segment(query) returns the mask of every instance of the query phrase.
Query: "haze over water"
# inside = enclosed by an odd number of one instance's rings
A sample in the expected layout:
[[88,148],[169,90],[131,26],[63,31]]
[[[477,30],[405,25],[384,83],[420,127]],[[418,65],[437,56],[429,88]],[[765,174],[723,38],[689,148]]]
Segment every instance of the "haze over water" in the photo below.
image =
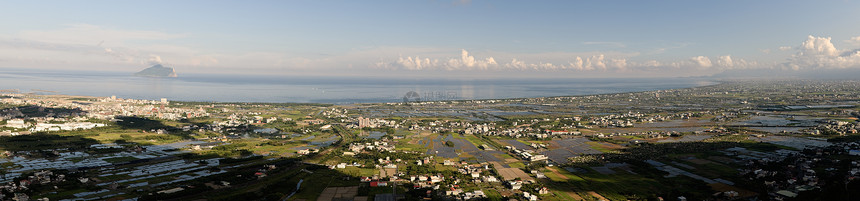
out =
[[113,95],[124,98],[156,100],[162,98],[177,101],[256,102],[269,102],[332,103],[341,104],[379,102],[401,102],[406,92],[415,91],[424,100],[500,99],[506,98],[564,96],[643,91],[683,88],[715,84],[715,82],[701,78],[596,78],[574,79],[495,79],[473,80],[389,78],[328,77],[227,76],[219,75],[186,74],[176,78],[152,78],[131,76],[127,73],[107,72],[56,72],[44,73],[13,71],[0,71],[0,89],[16,89],[22,92],[33,92],[41,94],[59,94],[107,97]]

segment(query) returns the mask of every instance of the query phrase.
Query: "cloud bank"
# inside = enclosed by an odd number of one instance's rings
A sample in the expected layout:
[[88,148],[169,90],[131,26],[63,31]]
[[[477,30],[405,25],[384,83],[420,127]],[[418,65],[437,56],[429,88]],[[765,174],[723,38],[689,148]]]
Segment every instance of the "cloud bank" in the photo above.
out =
[[[199,47],[176,45],[171,42],[191,35],[141,30],[124,30],[85,24],[74,24],[55,30],[30,30],[11,35],[0,35],[0,67],[14,67],[25,66],[62,68],[86,68],[90,66],[134,70],[150,65],[167,63],[186,71],[211,72],[215,69],[226,72],[261,73],[327,72],[338,71],[367,72],[371,71],[395,74],[399,71],[419,72],[428,71],[450,72],[529,72],[553,75],[561,71],[578,72],[574,75],[587,75],[591,73],[634,75],[649,73],[671,76],[683,73],[705,75],[727,70],[742,69],[802,70],[819,69],[839,69],[860,68],[860,49],[851,49],[860,46],[860,36],[839,40],[848,45],[840,49],[830,37],[809,36],[798,44],[775,46],[767,49],[780,50],[767,53],[773,57],[785,56],[769,60],[751,60],[747,58],[760,58],[755,55],[736,56],[729,52],[715,55],[691,54],[674,58],[655,59],[647,57],[658,53],[641,54],[637,52],[544,52],[522,53],[428,47],[370,47],[353,49],[339,53],[310,56],[306,54],[274,51],[219,52]],[[607,46],[624,49],[627,45],[617,42],[588,41],[580,43],[584,46]],[[507,73],[514,77],[518,73]]]
[[[497,57],[486,56],[481,59],[476,59],[466,50],[461,50],[461,57],[435,58],[416,56],[400,57],[391,62],[380,61],[374,64],[376,68],[402,70],[417,70],[478,71],[492,70],[499,71],[513,70],[522,71],[556,71],[565,70],[586,72],[591,71],[615,72],[663,71],[686,70],[691,71],[702,70],[720,71],[738,69],[769,69],[796,70],[860,68],[860,49],[838,49],[831,41],[831,37],[818,37],[809,35],[799,46],[782,46],[775,48],[784,51],[797,51],[781,62],[769,62],[751,61],[735,58],[730,55],[718,55],[711,57],[703,55],[693,56],[686,60],[664,61],[651,60],[635,61],[635,57],[611,56],[597,53],[590,56],[572,56],[560,58],[556,54],[554,58],[535,61],[529,61],[518,58],[512,58],[505,60],[507,62],[496,63]],[[860,36],[851,38],[848,42],[856,41],[860,42]],[[588,42],[584,44],[598,44]]]
[[[807,69],[837,69],[856,68],[860,67],[860,49],[850,50],[843,50],[837,49],[831,41],[831,37],[818,37],[810,35],[800,46],[795,48],[799,50],[789,58],[787,62],[781,64],[781,67],[794,70]],[[853,40],[858,37],[854,37]]]

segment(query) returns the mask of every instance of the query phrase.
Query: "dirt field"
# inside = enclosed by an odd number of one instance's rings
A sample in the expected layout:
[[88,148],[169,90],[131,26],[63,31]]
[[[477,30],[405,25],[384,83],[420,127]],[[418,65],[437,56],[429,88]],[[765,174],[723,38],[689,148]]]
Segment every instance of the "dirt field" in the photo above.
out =
[[317,201],[331,201],[335,199],[344,199],[342,198],[350,199],[354,199],[357,194],[358,188],[358,186],[354,186],[352,187],[329,187],[325,189],[324,190],[318,198]]
[[500,163],[496,162],[491,162],[500,175],[503,177],[503,180],[513,180],[517,178],[519,178],[523,180],[533,180],[535,179],[531,177],[526,173],[520,169],[516,168],[503,168],[503,167]]
[[394,176],[396,172],[396,169],[394,168],[380,168],[380,176],[384,178],[385,177],[387,177]]
[[747,190],[732,186],[727,185],[722,183],[714,183],[712,184],[708,184],[711,188],[715,190],[720,192],[733,191],[738,192],[738,197],[742,197],[740,198],[746,197],[753,196],[757,195],[757,193]]
[[604,200],[608,201],[610,199],[607,199],[599,194],[593,191],[588,191],[590,192],[586,192],[590,195],[598,198],[598,200]]

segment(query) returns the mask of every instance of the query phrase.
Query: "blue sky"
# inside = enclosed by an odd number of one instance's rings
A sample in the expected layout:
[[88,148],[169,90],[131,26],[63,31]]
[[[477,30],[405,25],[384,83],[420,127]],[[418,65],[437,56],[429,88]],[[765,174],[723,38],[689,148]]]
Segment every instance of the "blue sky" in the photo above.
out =
[[28,1],[6,2],[0,12],[0,68],[16,68],[135,71],[156,63],[166,63],[181,72],[204,73],[373,75],[452,76],[500,76],[613,77],[706,75],[736,69],[804,70],[805,69],[860,68],[860,54],[855,54],[860,46],[860,1],[506,1],[424,1]]

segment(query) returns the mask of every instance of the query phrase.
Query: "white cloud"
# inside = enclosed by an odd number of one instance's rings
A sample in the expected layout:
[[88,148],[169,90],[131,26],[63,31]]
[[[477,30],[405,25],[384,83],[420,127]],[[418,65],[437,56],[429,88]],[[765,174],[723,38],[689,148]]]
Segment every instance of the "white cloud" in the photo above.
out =
[[848,40],[845,41],[847,42],[854,45],[860,45],[860,36],[854,36],[856,37],[852,37]]
[[150,55],[150,59],[149,57],[148,61],[150,65],[162,64],[163,62],[160,56],[156,55]]
[[695,56],[697,57],[692,57],[690,60],[699,67],[708,68],[714,65],[712,64],[711,60],[708,57],[704,56]]
[[721,67],[729,68],[733,68],[734,67],[734,63],[730,55],[726,55],[724,56],[720,56],[718,60],[717,61],[717,65]]
[[[437,59],[416,56],[400,57],[391,62],[380,61],[374,64],[377,68],[388,69],[415,70],[444,70],[453,71],[457,70],[504,71],[557,71],[564,70],[568,71],[625,72],[663,70],[673,69],[678,70],[689,70],[707,68],[715,66],[707,56],[696,56],[688,60],[663,63],[656,60],[641,62],[630,61],[628,57],[621,54],[615,54],[611,57],[601,53],[570,53],[566,54],[556,53],[545,54],[539,57],[534,55],[500,54],[508,56],[518,56],[510,58],[509,62],[497,63],[494,56],[479,60],[465,50],[461,50],[460,57]],[[739,64],[729,56],[723,56],[717,61],[720,68],[731,68]],[[520,59],[524,56],[533,59]],[[630,56],[639,54],[626,54]]]
[[834,56],[838,55],[838,51],[835,47],[831,42],[831,38],[829,37],[826,38],[822,37],[816,37],[809,35],[806,41],[803,42],[800,47],[800,54],[813,55],[817,55]]
[[621,58],[617,59],[611,59],[609,63],[610,63],[610,67],[620,70],[624,70],[628,65],[627,59]]
[[[188,36],[185,34],[175,34],[150,31],[122,30],[84,24],[69,26],[55,30],[22,31],[17,35],[0,35],[0,64],[11,66],[24,63],[34,66],[109,66],[113,68],[129,67],[135,70],[154,63],[167,63],[186,72],[193,71],[202,72],[212,68],[243,72],[247,71],[268,72],[280,70],[284,73],[302,71],[326,71],[352,69],[362,72],[363,68],[392,69],[415,71],[435,70],[442,71],[528,71],[543,72],[564,71],[591,72],[608,74],[620,72],[624,73],[651,72],[675,75],[687,72],[705,73],[731,69],[769,68],[784,69],[850,68],[860,67],[860,50],[850,46],[839,49],[831,42],[831,38],[810,36],[797,46],[784,46],[777,49],[785,52],[774,52],[769,60],[747,60],[730,55],[687,55],[678,60],[657,60],[650,57],[645,57],[638,52],[544,52],[530,53],[496,52],[489,50],[471,52],[464,49],[457,50],[428,47],[367,47],[355,49],[338,54],[327,54],[299,56],[295,54],[269,51],[257,51],[232,54],[212,52],[199,48],[171,44],[169,40]],[[584,44],[597,45],[624,46],[610,42],[585,42]],[[795,51],[783,64],[781,54],[792,54],[788,51]],[[860,37],[852,37],[848,42],[860,41]]]
[[646,67],[659,67],[664,65],[658,61],[654,60],[649,60],[642,63],[641,62],[641,66]]
[[410,57],[400,57],[395,61],[390,63],[382,62],[375,63],[376,67],[411,70],[487,70],[492,68],[496,68],[499,66],[493,57],[490,57],[482,59],[477,59],[473,56],[471,56],[467,50],[461,50],[460,58],[452,58],[448,59],[444,62],[440,62],[440,59],[421,58],[420,56]]
[[788,59],[788,62],[782,64],[782,68],[795,70],[806,69],[848,68],[855,68],[860,67],[860,50],[838,50],[831,41],[831,37],[817,37],[810,35],[799,47],[797,52]]

